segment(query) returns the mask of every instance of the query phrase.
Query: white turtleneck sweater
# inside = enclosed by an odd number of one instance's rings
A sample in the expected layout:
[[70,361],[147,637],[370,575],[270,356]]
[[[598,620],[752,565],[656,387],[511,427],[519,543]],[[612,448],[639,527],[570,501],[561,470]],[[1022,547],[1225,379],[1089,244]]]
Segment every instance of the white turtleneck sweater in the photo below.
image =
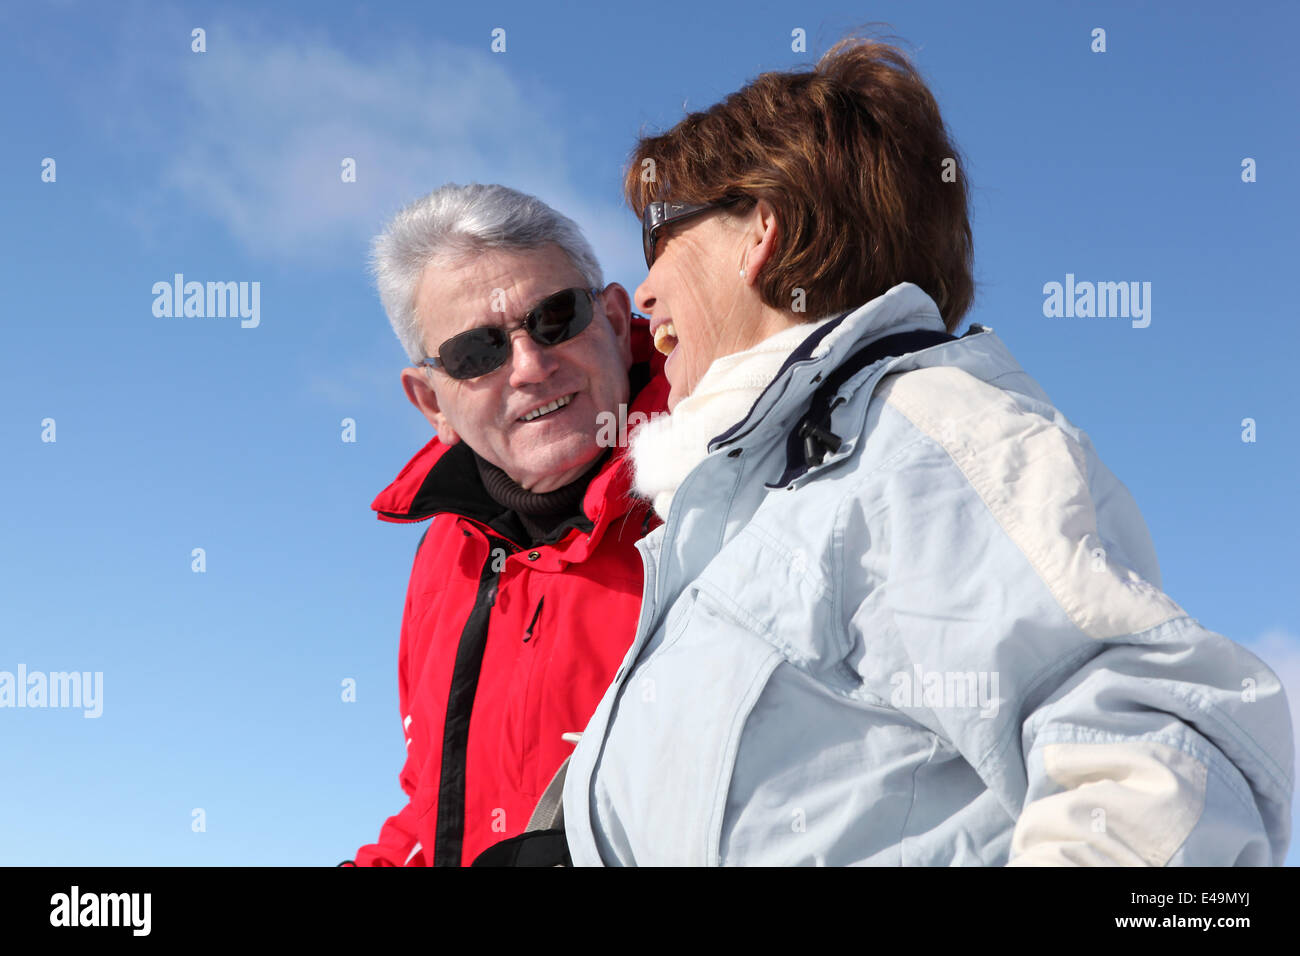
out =
[[634,469],[634,490],[651,501],[657,514],[666,520],[673,496],[681,481],[708,455],[708,442],[741,420],[773,379],[788,356],[816,329],[835,315],[795,325],[764,339],[747,350],[714,359],[690,395],[680,401],[670,415],[657,417],[639,427],[631,439],[629,453]]

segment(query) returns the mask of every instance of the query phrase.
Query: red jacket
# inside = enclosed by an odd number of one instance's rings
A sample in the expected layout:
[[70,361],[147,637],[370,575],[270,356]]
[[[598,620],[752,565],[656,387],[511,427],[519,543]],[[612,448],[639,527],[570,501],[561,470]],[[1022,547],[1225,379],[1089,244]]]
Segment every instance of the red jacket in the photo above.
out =
[[[381,519],[394,522],[432,521],[417,549],[407,593],[399,647],[399,701],[408,753],[399,780],[409,802],[383,825],[378,841],[358,849],[354,865],[467,865],[486,847],[522,832],[543,790],[573,746],[561,734],[583,730],[633,639],[641,607],[643,568],[634,543],[658,522],[647,504],[630,496],[625,443],[617,448],[589,484],[582,506],[588,521],[577,520],[554,544],[529,547],[488,526],[504,510],[485,493],[471,454],[463,443],[448,447],[435,438],[423,448],[371,505]],[[665,411],[668,386],[644,320],[633,322],[632,401],[626,417]]]

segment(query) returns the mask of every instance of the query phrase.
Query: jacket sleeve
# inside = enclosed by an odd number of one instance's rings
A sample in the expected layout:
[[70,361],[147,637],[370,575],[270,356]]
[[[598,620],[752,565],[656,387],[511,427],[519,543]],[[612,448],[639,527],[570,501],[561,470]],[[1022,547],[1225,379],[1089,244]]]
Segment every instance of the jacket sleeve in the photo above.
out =
[[[428,866],[425,852],[417,837],[417,816],[413,802],[425,754],[420,743],[422,736],[410,734],[411,692],[410,676],[412,669],[411,659],[416,641],[412,621],[412,590],[409,586],[403,616],[399,652],[399,702],[407,754],[398,780],[407,799],[405,806],[397,813],[389,817],[383,825],[377,842],[363,846],[355,854],[355,866]],[[425,542],[422,536],[416,555]]]
[[409,752],[399,779],[408,799],[404,807],[397,813],[389,817],[382,826],[378,842],[362,846],[356,853],[354,863],[358,866],[423,866],[428,865],[416,833],[417,818],[411,798],[414,794],[415,778],[412,756]]
[[1067,676],[1024,722],[1021,745],[1027,772],[1027,794],[1014,830],[1009,866],[1074,865],[1197,866],[1282,865],[1289,841],[1291,788],[1292,729],[1283,690],[1275,675],[1254,654],[1184,617],[1129,642],[1112,645]]
[[1135,501],[1098,458],[1088,438],[1051,407],[1026,403],[955,370],[929,369],[902,374],[886,392],[888,404],[910,422],[914,441],[866,489],[859,512],[874,547],[863,561],[880,586],[864,595],[857,617],[866,620],[873,608],[896,641],[895,667],[928,676],[976,675],[994,690],[979,706],[921,707],[916,718],[953,744],[996,794],[1015,823],[1006,860],[1011,865],[1281,865],[1289,843],[1294,764],[1293,732],[1285,693],[1276,675],[1247,649],[1204,627],[1163,592],[1155,551]]
[[[416,818],[410,798],[401,811],[387,819],[382,828],[378,842],[361,847],[356,853],[354,862],[356,866],[428,866],[415,831]],[[407,790],[404,773],[403,788]]]

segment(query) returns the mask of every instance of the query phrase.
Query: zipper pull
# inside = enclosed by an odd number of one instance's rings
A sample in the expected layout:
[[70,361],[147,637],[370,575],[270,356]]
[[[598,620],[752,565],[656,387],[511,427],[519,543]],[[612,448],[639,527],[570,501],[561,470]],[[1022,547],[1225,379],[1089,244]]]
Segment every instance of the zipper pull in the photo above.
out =
[[544,595],[539,601],[537,607],[523,638],[523,642],[526,643],[532,638],[533,631],[541,612],[544,599]]
[[836,435],[815,425],[809,421],[805,421],[801,426],[797,434],[804,439],[803,450],[806,464],[810,466],[817,466],[823,462],[826,452],[834,453],[838,451],[842,443],[841,439]]

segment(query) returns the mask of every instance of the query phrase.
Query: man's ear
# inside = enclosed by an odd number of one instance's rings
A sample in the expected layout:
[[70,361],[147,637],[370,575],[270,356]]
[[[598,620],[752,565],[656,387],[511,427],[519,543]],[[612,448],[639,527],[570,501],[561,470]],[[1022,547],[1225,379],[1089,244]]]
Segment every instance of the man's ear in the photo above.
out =
[[631,335],[631,307],[630,298],[625,288],[616,282],[607,285],[600,298],[604,305],[604,310],[617,341],[626,368],[630,369],[632,362]]
[[755,284],[765,264],[770,260],[777,250],[777,244],[780,238],[780,232],[774,209],[766,199],[759,199],[751,211],[745,228],[746,246],[745,257],[741,264],[744,274],[744,281],[751,286]]
[[459,441],[460,437],[442,412],[435,392],[429,379],[431,373],[424,368],[408,367],[403,369],[400,376],[402,387],[408,399],[424,416],[436,430],[439,438],[444,444],[453,445]]

